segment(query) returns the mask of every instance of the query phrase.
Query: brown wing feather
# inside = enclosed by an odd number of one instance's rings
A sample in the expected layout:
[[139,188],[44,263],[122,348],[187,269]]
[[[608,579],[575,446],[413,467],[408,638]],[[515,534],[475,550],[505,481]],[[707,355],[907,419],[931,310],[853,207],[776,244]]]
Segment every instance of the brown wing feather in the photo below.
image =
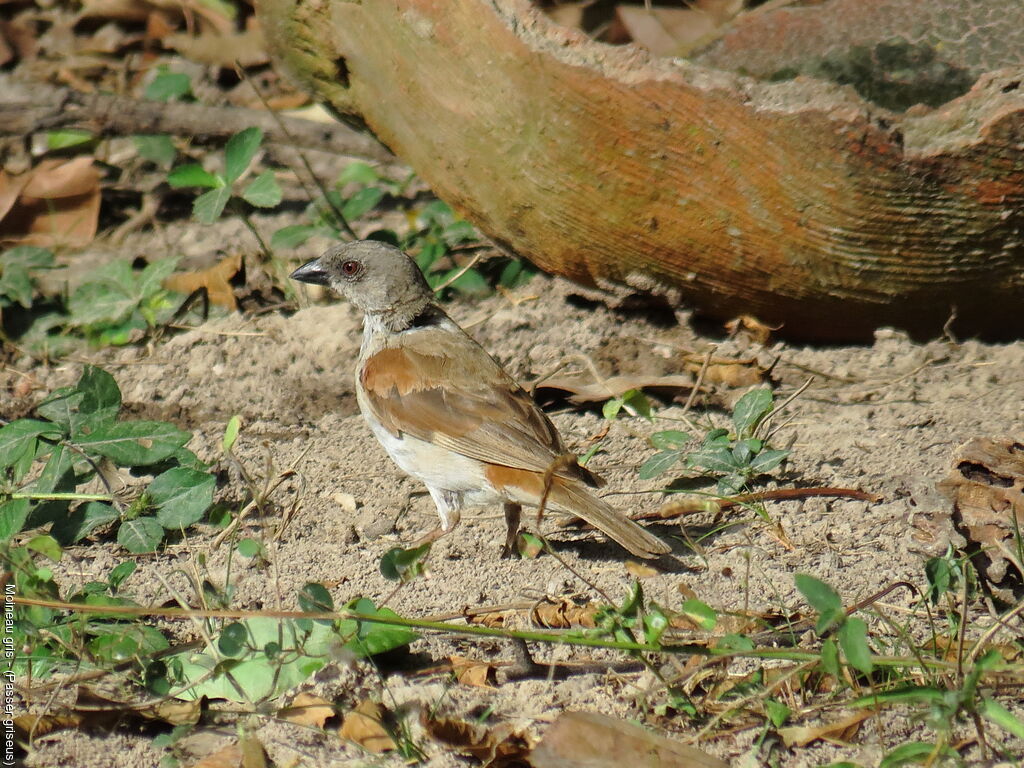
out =
[[438,328],[417,330],[403,335],[401,347],[388,347],[370,356],[362,367],[360,379],[366,402],[380,422],[394,434],[405,433],[430,441],[463,455],[491,463],[539,472],[545,471],[553,459],[566,451],[552,423],[532,400],[477,343],[461,332]]

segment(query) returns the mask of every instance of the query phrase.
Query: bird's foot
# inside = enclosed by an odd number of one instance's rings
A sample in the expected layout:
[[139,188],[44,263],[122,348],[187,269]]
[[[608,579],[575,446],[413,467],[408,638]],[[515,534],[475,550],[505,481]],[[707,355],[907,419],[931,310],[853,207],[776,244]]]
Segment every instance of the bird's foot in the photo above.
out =
[[507,502],[504,505],[504,513],[507,526],[506,539],[501,551],[501,558],[513,558],[517,553],[518,549],[517,542],[520,525],[522,506],[519,504]]

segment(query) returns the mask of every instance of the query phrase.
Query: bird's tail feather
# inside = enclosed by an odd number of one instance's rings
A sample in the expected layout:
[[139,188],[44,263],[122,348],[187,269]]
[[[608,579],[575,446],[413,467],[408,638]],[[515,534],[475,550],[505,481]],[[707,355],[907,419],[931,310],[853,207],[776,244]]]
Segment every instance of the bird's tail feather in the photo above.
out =
[[554,477],[548,497],[548,504],[554,508],[577,516],[600,530],[636,556],[644,558],[653,558],[669,552],[671,548],[662,540],[628,518],[621,512],[593,494],[590,490],[577,482],[559,477]]

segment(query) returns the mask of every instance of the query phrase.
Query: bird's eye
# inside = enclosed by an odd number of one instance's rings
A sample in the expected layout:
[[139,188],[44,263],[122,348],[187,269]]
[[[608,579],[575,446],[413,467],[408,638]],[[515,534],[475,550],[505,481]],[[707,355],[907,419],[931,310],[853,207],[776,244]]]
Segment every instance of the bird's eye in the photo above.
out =
[[341,270],[343,275],[350,278],[355,276],[361,271],[361,263],[355,260],[349,260],[342,263]]

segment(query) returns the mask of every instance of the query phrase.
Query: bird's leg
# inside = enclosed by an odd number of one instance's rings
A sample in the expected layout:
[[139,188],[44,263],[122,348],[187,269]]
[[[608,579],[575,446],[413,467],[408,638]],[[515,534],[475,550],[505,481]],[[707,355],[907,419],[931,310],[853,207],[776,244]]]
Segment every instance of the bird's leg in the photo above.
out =
[[521,513],[522,508],[520,504],[511,502],[505,502],[503,506],[505,518],[507,526],[506,539],[501,553],[501,557],[506,558],[511,558],[517,550],[517,539],[520,525]]
[[435,503],[440,521],[440,525],[426,533],[414,542],[413,547],[417,547],[433,542],[453,529],[459,523],[462,503],[462,493],[434,488],[428,486],[428,490]]

